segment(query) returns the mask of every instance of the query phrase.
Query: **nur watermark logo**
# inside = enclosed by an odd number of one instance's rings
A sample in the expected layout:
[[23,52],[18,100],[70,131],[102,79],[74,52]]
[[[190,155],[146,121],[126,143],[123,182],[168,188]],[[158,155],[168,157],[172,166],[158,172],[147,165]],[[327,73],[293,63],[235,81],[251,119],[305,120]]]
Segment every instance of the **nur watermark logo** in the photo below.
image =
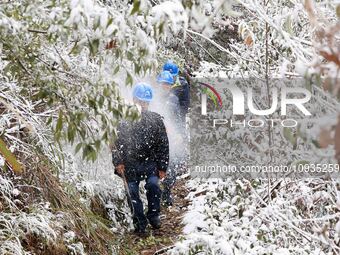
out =
[[[321,112],[326,111],[329,105],[318,105],[320,95],[313,80],[300,78],[284,79],[271,79],[267,80],[258,78],[238,79],[223,79],[212,77],[210,78],[198,78],[192,83],[191,92],[190,118],[188,122],[189,130],[189,150],[190,155],[188,163],[191,176],[201,178],[227,178],[231,177],[252,179],[257,178],[278,178],[285,177],[294,178],[318,176],[319,173],[304,172],[309,166],[319,168],[321,162],[315,161],[311,158],[306,159],[304,153],[302,159],[298,153],[302,149],[309,149],[314,138],[315,118],[319,118]],[[325,165],[325,170],[333,167]],[[282,162],[282,154],[286,160]],[[309,134],[309,130],[313,131]]]
[[[216,109],[217,105],[221,111],[224,105],[222,101],[222,95],[216,90],[223,91],[227,90],[231,94],[232,106],[232,115],[244,117],[242,121],[229,118],[230,119],[220,118],[216,118],[212,121],[214,127],[222,125],[250,127],[262,127],[266,125],[274,126],[275,122],[284,127],[295,127],[299,124],[296,119],[290,118],[287,109],[295,110],[304,116],[311,116],[310,111],[306,108],[305,104],[309,102],[312,96],[311,92],[305,88],[301,87],[288,87],[283,84],[280,88],[274,87],[270,89],[270,106],[265,109],[259,109],[259,105],[255,102],[263,100],[264,96],[254,93],[255,89],[247,87],[244,93],[237,85],[230,82],[221,83],[217,86],[199,81],[199,84],[207,88],[201,95],[201,115],[208,115],[208,106],[207,108],[208,97],[213,100]],[[270,116],[277,112],[282,118],[271,118]],[[251,114],[253,116],[259,116],[258,118],[246,119]]]

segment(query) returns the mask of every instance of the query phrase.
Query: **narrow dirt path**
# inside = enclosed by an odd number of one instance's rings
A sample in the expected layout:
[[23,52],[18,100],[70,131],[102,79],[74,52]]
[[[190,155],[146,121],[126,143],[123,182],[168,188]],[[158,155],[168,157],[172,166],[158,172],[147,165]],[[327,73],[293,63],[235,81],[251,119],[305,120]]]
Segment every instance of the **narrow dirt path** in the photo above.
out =
[[173,188],[172,193],[174,198],[174,202],[173,206],[167,208],[162,206],[161,213],[162,227],[158,230],[152,230],[150,226],[147,227],[148,235],[143,238],[131,233],[126,233],[119,242],[120,249],[119,254],[122,255],[142,255],[167,254],[166,250],[172,246],[177,241],[181,234],[183,229],[182,218],[188,207],[189,201],[185,199],[189,191],[187,189],[185,183],[186,179],[179,179]]

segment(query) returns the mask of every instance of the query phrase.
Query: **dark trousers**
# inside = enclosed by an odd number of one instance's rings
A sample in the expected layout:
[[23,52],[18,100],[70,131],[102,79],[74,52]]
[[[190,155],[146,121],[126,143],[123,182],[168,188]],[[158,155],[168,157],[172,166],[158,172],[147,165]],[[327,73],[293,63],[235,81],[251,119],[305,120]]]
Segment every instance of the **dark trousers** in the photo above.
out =
[[128,185],[131,198],[134,212],[133,219],[134,224],[136,228],[142,230],[146,228],[147,224],[147,219],[151,221],[154,217],[158,217],[160,212],[160,206],[161,190],[159,184],[159,180],[158,176],[151,175],[146,178],[146,182],[145,186],[148,203],[148,209],[147,214],[145,217],[142,200],[140,199],[139,188],[140,181],[132,181],[128,182]]
[[173,203],[173,199],[171,194],[171,190],[174,185],[176,181],[176,177],[177,167],[175,164],[170,164],[169,168],[167,172],[167,175],[162,184],[163,188],[162,193],[162,200],[165,204],[169,206],[170,205]]

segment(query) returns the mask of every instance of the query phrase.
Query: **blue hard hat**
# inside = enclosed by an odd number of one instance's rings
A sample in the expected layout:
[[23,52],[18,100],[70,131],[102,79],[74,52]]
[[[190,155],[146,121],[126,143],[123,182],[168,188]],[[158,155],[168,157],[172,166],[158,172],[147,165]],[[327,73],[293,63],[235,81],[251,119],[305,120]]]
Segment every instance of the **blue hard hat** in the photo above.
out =
[[162,71],[157,77],[157,82],[160,83],[166,83],[170,85],[174,84],[174,79],[172,75],[169,71]]
[[133,97],[138,99],[142,101],[148,102],[152,101],[153,95],[153,90],[151,86],[149,84],[141,82],[142,83],[137,83],[135,87],[134,88],[133,93]]
[[163,69],[165,71],[169,71],[173,76],[177,76],[179,73],[179,67],[171,60],[169,60],[164,64]]

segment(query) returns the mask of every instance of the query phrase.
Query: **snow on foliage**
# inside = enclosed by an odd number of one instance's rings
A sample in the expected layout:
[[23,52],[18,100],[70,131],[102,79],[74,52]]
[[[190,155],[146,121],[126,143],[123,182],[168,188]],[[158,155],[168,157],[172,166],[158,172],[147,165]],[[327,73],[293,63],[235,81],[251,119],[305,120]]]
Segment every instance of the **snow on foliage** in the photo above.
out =
[[[338,48],[338,18],[335,11],[339,9],[335,1],[320,2],[304,1],[283,2],[279,1],[240,1],[241,18],[233,19],[234,24],[238,27],[239,39],[232,39],[226,48],[218,38],[211,39],[196,33],[191,33],[196,39],[197,49],[207,55],[206,49],[212,48],[209,58],[214,63],[202,61],[199,70],[195,71],[196,78],[235,78],[245,82],[241,84],[245,87],[253,87],[245,81],[250,78],[296,78],[303,77],[312,82],[307,88],[313,92],[313,102],[309,105],[314,118],[303,120],[297,129],[289,135],[278,127],[257,133],[257,131],[221,129],[213,137],[208,129],[204,138],[208,142],[215,142],[220,150],[229,152],[222,156],[226,163],[234,165],[255,164],[296,164],[297,158],[312,162],[336,163],[334,145],[334,128],[338,122],[337,117],[339,110],[337,77],[339,68],[336,63]],[[281,179],[274,180],[246,180],[242,179],[210,180],[193,180],[188,184],[192,191],[188,197],[193,201],[183,220],[185,225],[182,240],[177,242],[171,254],[324,254],[339,253],[339,213],[339,184],[337,179]],[[259,90],[262,96],[258,103],[264,110],[269,96],[264,85]],[[222,101],[228,105],[231,101],[231,97],[227,95]],[[270,134],[276,139],[274,144],[267,140]],[[266,152],[272,150],[276,153],[272,159]],[[297,112],[289,112],[290,116],[300,117]],[[209,153],[208,146],[202,149]]]
[[[236,12],[233,7],[234,1],[135,1],[128,5],[126,1],[64,0],[33,0],[29,1],[7,1],[0,4],[0,133],[10,148],[30,170],[36,155],[44,155],[57,170],[60,180],[69,185],[64,188],[70,193],[74,187],[82,196],[81,201],[88,207],[92,195],[98,195],[110,212],[114,232],[119,232],[131,224],[122,184],[113,174],[110,152],[107,146],[116,137],[116,126],[122,118],[136,120],[139,114],[138,109],[125,98],[122,87],[133,85],[135,80],[154,75],[164,57],[159,51],[185,58],[167,47],[174,42],[193,43],[199,52],[187,52],[192,56],[199,55],[202,67],[195,73],[199,77],[247,78],[319,76],[316,80],[326,74],[332,78],[339,73],[334,57],[338,51],[338,38],[331,35],[337,33],[336,1],[319,1],[313,6],[310,1],[266,1],[246,0],[238,2]],[[276,180],[272,186],[261,180],[248,181],[222,180],[193,180],[187,186],[194,190],[189,196],[193,203],[184,219],[185,226],[182,241],[178,242],[172,252],[176,254],[200,253],[205,254],[316,254],[339,253],[339,182],[331,180]],[[21,242],[29,233],[52,243],[59,234],[60,218],[67,220],[67,215],[51,213],[49,209],[37,204],[32,205],[32,213],[24,212],[16,209],[15,198],[20,193],[11,180],[0,175],[0,205],[7,208],[0,215],[0,254],[28,254]],[[337,98],[338,87],[331,80],[327,83],[317,82],[314,88],[316,100],[312,110],[316,115],[315,120],[301,125],[298,139],[306,139],[308,145],[291,150],[292,142],[278,129],[270,130],[283,141],[276,149],[280,152],[275,161],[293,163],[297,156],[322,162],[333,162],[334,149],[332,144],[317,146],[324,124],[334,126],[340,108]],[[237,132],[227,134],[228,142],[234,144],[228,159],[234,163],[255,162],[254,152],[272,149],[266,136],[259,140],[250,131],[246,135]],[[85,246],[76,240],[71,230],[63,235],[69,251],[79,254],[85,253]],[[227,42],[221,42],[215,33],[231,26],[239,34]],[[268,199],[268,187],[279,187],[272,199]],[[82,150],[82,157],[73,153]],[[4,161],[1,157],[0,164],[4,169]],[[90,164],[82,158],[95,161]],[[206,50],[215,49],[213,54]],[[269,156],[261,158],[270,161]],[[332,40],[322,40],[326,36]],[[266,94],[265,88],[260,91]]]
[[47,242],[55,242],[57,229],[60,228],[59,224],[55,220],[54,215],[41,206],[37,207],[35,212],[27,213],[19,210],[15,204],[19,202],[13,198],[19,195],[19,193],[10,180],[0,176],[0,200],[1,210],[3,210],[0,215],[0,254],[28,254],[23,247],[21,243],[21,240],[27,239],[29,234],[41,240],[45,240]]
[[[180,1],[162,1],[158,4],[148,1],[134,1],[130,5],[124,1],[69,0],[56,1],[34,0],[32,1],[12,1],[1,3],[0,14],[0,108],[1,112],[0,129],[3,138],[9,148],[30,173],[34,176],[36,167],[43,167],[40,163],[46,163],[51,169],[56,170],[59,180],[65,184],[64,190],[71,195],[75,193],[74,188],[83,196],[79,199],[86,207],[90,207],[90,199],[97,195],[109,210],[112,221],[112,230],[119,231],[132,223],[125,219],[130,219],[121,182],[114,176],[110,153],[107,147],[116,137],[116,127],[122,118],[136,120],[139,114],[138,109],[124,98],[120,90],[126,85],[132,86],[136,77],[144,77],[157,69],[157,48],[170,37],[184,36],[189,23],[204,33],[212,33],[210,21],[204,14],[208,4],[201,1],[185,5]],[[16,204],[25,205],[25,201],[19,200],[21,187],[17,189],[11,181],[0,176],[0,192],[2,205],[6,206],[6,211],[1,213],[2,230],[0,236],[2,253],[28,254],[22,244],[26,235],[33,235],[47,242],[53,242],[62,232],[56,223],[68,217],[62,213],[53,214],[48,207],[43,207],[35,201],[29,205],[33,212],[20,211]],[[67,234],[64,238],[68,248],[76,254],[83,254],[86,247]],[[221,15],[221,10],[228,4],[209,2],[210,9],[214,11],[214,15]],[[82,151],[82,158],[74,155],[74,151]],[[82,161],[84,159],[96,161],[101,163],[90,163]],[[28,185],[27,187],[40,191],[39,187]],[[6,167],[1,157],[2,169]],[[68,148],[67,141],[73,145]]]
[[[282,254],[328,254],[333,252],[338,253],[340,248],[336,245],[339,239],[339,233],[334,231],[339,216],[338,209],[338,199],[339,193],[335,188],[338,182],[319,180],[307,181],[283,180],[275,198],[269,202],[266,200],[267,184],[256,180],[252,181],[229,179],[224,181],[218,180],[201,181],[193,180],[187,185],[193,190],[188,196],[193,202],[183,220],[185,224],[184,233],[184,240],[178,242],[171,254],[189,254],[197,252],[201,254],[261,254],[265,253]],[[205,195],[201,195],[203,190]]]

